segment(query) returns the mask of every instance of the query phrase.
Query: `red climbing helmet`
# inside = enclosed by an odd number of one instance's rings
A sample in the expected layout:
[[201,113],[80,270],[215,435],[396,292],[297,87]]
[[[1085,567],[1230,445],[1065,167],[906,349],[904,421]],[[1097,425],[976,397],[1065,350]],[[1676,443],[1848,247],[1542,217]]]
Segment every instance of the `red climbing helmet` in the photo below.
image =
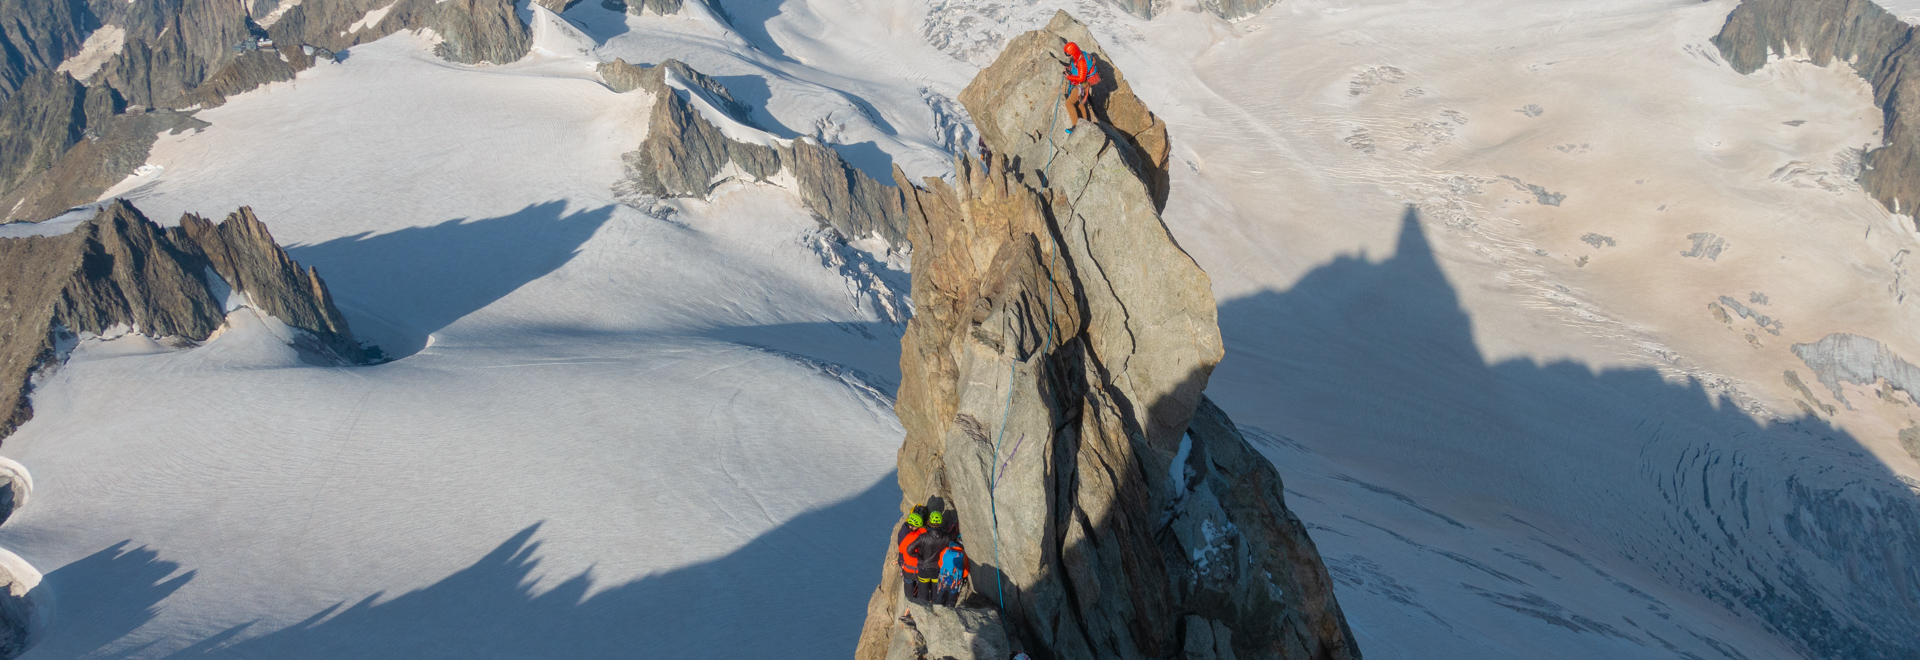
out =
[[1064,45],[1064,52],[1071,56],[1078,56],[1081,54],[1081,50],[1076,43],[1069,41]]

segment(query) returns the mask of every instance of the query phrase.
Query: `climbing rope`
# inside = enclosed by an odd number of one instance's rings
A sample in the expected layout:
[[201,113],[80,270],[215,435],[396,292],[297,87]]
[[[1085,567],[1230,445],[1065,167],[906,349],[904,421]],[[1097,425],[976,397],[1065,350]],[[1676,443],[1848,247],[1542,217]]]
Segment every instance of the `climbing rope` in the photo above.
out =
[[[1010,362],[1006,401],[1003,407],[1003,418],[994,441],[994,461],[989,464],[989,495],[992,524],[993,553],[997,595],[1000,608],[1005,613],[1004,589],[1000,559],[998,553],[997,483],[1002,471],[993,468],[1000,460],[1000,449],[1010,415],[1011,405],[1017,373],[1018,359]],[[1053,350],[1056,330],[1053,313],[1057,289],[1052,276],[1057,263],[1058,252],[1064,245],[1056,244],[1055,249],[1051,251],[1046,276],[1049,287],[1047,310],[1048,332],[1042,355]],[[1061,95],[1056,95],[1056,101],[1045,136],[1048,143],[1053,149],[1043,169],[1043,177],[1050,186],[1050,167],[1061,150],[1053,138],[1052,132],[1056,127],[1062,100]],[[1069,204],[1068,218],[1072,217],[1078,201],[1078,195]],[[1064,225],[1061,231],[1064,240]]]

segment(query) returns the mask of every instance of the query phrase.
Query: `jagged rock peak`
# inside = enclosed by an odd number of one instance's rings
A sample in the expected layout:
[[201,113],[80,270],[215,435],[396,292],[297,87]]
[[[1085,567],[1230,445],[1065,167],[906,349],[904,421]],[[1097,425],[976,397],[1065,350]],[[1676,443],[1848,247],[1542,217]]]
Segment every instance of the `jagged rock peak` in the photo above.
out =
[[1802,53],[1823,67],[1838,59],[1850,63],[1854,71],[1870,84],[1884,117],[1883,145],[1866,153],[1860,181],[1865,189],[1891,211],[1913,215],[1920,202],[1920,108],[1906,99],[1920,92],[1920,58],[1914,54],[1914,28],[1870,0],[1745,0],[1732,10],[1720,33],[1711,39],[1728,63],[1741,74],[1756,72],[1773,58]]
[[1016,168],[1038,173],[1054,158],[1054,144],[1067,126],[1068,116],[1061,104],[1061,74],[1067,58],[1062,49],[1068,40],[1079,44],[1103,79],[1094,89],[1090,105],[1098,122],[1116,131],[1132,153],[1130,164],[1151,189],[1156,210],[1164,206],[1168,188],[1167,160],[1170,148],[1166,124],[1146,107],[1087,27],[1060,10],[1043,30],[1030,31],[1014,38],[993,65],[981,71],[959,96],[986,142],[995,152],[1015,156]]
[[[730,163],[753,182],[766,181],[783,171],[792,175],[804,206],[846,239],[877,236],[898,249],[907,246],[900,192],[848,164],[830,147],[804,136],[788,141],[774,138],[753,124],[750,110],[735,100],[723,84],[672,58],[653,66],[637,66],[618,59],[598,66],[604,81],[618,93],[640,89],[654,95],[648,134],[638,149],[623,156],[628,174],[619,187],[624,191],[657,197],[704,197],[727,178]],[[766,138],[760,142],[745,142],[730,138],[714,122],[729,122]],[[708,108],[716,115],[711,119],[700,107]]]
[[[1000,611],[998,616],[944,616],[945,608],[916,606],[909,626],[894,546],[872,600],[856,657],[889,660],[933,657],[939,639],[999,640],[1041,658],[1359,658],[1358,650],[1333,594],[1331,579],[1302,523],[1286,508],[1279,474],[1201,392],[1223,353],[1209,278],[1172,238],[1158,215],[1155,167],[1164,167],[1165,128],[1126,89],[1117,70],[1095,100],[1106,113],[1131,103],[1128,127],[1083,123],[1070,137],[1048,124],[1061,71],[1048,61],[1066,32],[1090,51],[1098,46],[1064,13],[1045,30],[1020,36],[963,94],[995,156],[985,164],[963,157],[953,183],[931,178],[916,187],[899,174],[913,247],[913,317],[902,340],[902,381],[895,409],[907,432],[897,463],[904,508],[938,494],[954,505],[973,565],[973,586],[960,612]],[[953,657],[984,657],[977,642]]]
[[11,313],[0,320],[0,434],[8,434],[32,415],[27,396],[33,371],[62,358],[56,348],[75,333],[102,333],[119,325],[145,335],[203,341],[225,322],[226,306],[217,291],[243,295],[250,305],[301,331],[312,341],[301,348],[351,364],[367,359],[315,269],[302,269],[281,249],[251,210],[244,207],[217,224],[189,213],[178,227],[162,229],[125,201],[115,200],[65,234],[0,239],[0,306]]

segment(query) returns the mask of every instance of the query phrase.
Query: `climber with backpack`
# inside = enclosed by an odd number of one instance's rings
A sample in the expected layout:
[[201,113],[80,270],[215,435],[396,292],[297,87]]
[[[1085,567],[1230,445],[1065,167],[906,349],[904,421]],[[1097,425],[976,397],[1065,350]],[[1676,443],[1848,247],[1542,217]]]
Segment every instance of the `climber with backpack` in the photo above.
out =
[[970,578],[970,572],[967,568],[965,550],[956,533],[948,545],[940,552],[940,570],[933,602],[951,607],[957,605],[962,587]]
[[[933,595],[919,579],[922,569],[922,540],[930,531],[927,526],[928,518],[935,511],[944,510],[944,500],[938,496],[933,496],[924,504],[914,506],[899,530],[896,540],[903,577],[903,594],[910,601],[926,603]],[[944,512],[936,516],[936,524],[944,521]]]
[[[947,510],[943,499],[933,495],[923,506],[915,507],[902,530],[899,543],[900,562],[903,572],[903,590],[909,600],[926,604],[956,605],[961,587],[970,576],[954,512]],[[912,526],[917,519],[921,524],[916,527]]]
[[1095,68],[1091,58],[1074,42],[1067,42],[1063,49],[1069,59],[1066,66],[1064,85],[1065,102],[1070,120],[1066,131],[1069,135],[1081,119],[1094,120],[1089,104],[1092,87],[1100,83],[1101,79]]

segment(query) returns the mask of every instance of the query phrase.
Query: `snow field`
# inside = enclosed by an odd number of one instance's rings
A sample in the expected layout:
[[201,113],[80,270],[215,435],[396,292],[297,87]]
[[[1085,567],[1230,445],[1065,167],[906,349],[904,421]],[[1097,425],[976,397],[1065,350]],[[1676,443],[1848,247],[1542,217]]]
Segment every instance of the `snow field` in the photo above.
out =
[[[1801,657],[1794,644],[1824,629],[1833,645],[1911,626],[1914,493],[1894,479],[1920,470],[1894,439],[1914,409],[1861,390],[1827,419],[1802,416],[1786,370],[1815,382],[1788,347],[1843,330],[1872,337],[1916,360],[1902,251],[1915,248],[1909,219],[1885,213],[1851,183],[1856,149],[1879,140],[1868,88],[1849,72],[1788,60],[1740,77],[1707,44],[1733,3],[1495,3],[1292,0],[1235,23],[1175,3],[1149,23],[1094,2],[846,2],[692,2],[680,16],[625,17],[584,1],[559,17],[535,7],[535,55],[509,66],[462,67],[435,60],[424,37],[401,34],[199,115],[213,128],[160,139],[147,171],[119,188],[158,221],[252,205],[301,263],[318,266],[358,333],[402,360],[362,369],[314,368],[284,346],[285,328],[242,308],[219,339],[186,351],[134,336],[84,342],[35,395],[37,417],[5,445],[39,479],[33,502],[0,530],[0,543],[41,569],[58,598],[36,657],[223,655],[254,657],[846,656],[898,498],[891,473],[901,430],[891,414],[904,276],[873,255],[823,242],[789,190],[728,182],[712,200],[622,205],[608,189],[646,128],[647,94],[615,95],[594,81],[594,61],[681,59],[725,83],[773,139],[820,136],[870,175],[941,176],[972,139],[953,97],[1007,39],[1066,8],[1087,23],[1174,137],[1168,227],[1214,279],[1228,353],[1208,391],[1278,465],[1338,584],[1340,600],[1369,657]],[[1722,295],[1781,322],[1776,336],[1750,318],[1713,316]],[[782,585],[763,578],[783,565],[814,569]]]

